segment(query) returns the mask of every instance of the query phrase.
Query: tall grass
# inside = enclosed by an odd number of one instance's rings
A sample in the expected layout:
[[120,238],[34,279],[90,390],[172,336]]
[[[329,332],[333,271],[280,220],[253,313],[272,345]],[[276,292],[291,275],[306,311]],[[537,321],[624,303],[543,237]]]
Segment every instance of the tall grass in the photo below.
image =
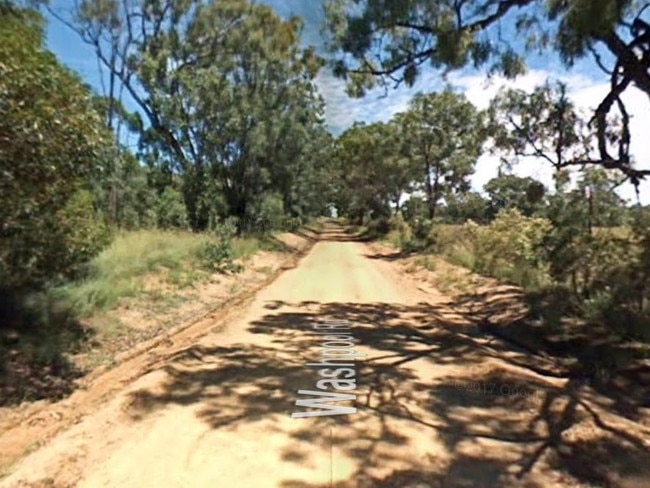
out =
[[232,247],[235,258],[246,259],[252,256],[261,250],[278,250],[277,246],[273,245],[269,238],[259,237],[237,237],[232,240]]
[[[179,231],[142,230],[134,232],[125,232],[116,237],[112,244],[89,263],[87,272],[84,278],[52,290],[53,298],[62,305],[71,310],[76,316],[85,317],[112,309],[123,299],[136,296],[143,291],[146,276],[165,270],[171,271],[173,276],[183,270],[187,270],[190,276],[197,276],[203,264],[199,256],[202,248],[214,239],[210,235]],[[253,237],[241,237],[232,240],[232,257],[245,259],[256,253],[262,246],[261,239]]]
[[54,297],[64,303],[78,316],[86,316],[113,308],[121,299],[137,295],[144,287],[144,276],[163,269],[176,270],[182,267],[184,263],[191,262],[199,249],[209,238],[204,235],[193,234],[188,232],[176,232],[157,230],[142,230],[122,234],[116,237],[112,244],[89,263],[88,270],[84,278],[53,290]]

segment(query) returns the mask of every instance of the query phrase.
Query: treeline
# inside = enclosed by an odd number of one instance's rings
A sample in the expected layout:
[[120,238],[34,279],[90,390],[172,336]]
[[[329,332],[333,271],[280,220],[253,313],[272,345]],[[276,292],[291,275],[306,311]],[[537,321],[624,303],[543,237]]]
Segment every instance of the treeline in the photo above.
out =
[[[650,206],[628,205],[616,192],[626,175],[593,165],[571,170],[562,164],[570,158],[587,158],[598,136],[568,98],[562,84],[547,83],[529,93],[513,89],[500,91],[486,111],[479,111],[462,95],[450,89],[416,96],[407,110],[386,123],[356,124],[337,139],[336,150],[340,179],[336,200],[340,213],[355,223],[366,226],[370,236],[387,236],[406,251],[434,251],[479,273],[520,285],[532,293],[563,298],[554,308],[555,318],[577,316],[603,324],[623,335],[650,340]],[[472,191],[470,183],[479,156],[488,150],[502,159],[503,166],[499,174],[485,185],[482,192]],[[533,178],[517,176],[510,170],[530,155],[536,159],[531,164],[547,164],[554,168],[554,184],[549,188]]]
[[[461,2],[395,1],[369,0],[360,4],[355,0],[331,0],[327,2],[328,45],[333,54],[334,73],[347,82],[348,93],[361,98],[371,89],[414,85],[425,72],[425,65],[446,73],[464,68],[479,68],[512,79],[525,72],[529,54],[543,54],[569,68],[579,61],[590,60],[602,74],[609,88],[587,115],[576,111],[563,84],[547,83],[530,93],[520,90],[502,91],[484,114],[472,110],[462,97],[449,92],[419,96],[406,113],[387,124],[352,128],[339,141],[339,152],[350,165],[348,181],[337,197],[346,214],[357,221],[371,218],[376,232],[392,231],[400,242],[414,248],[428,246],[441,252],[467,255],[458,260],[475,269],[523,284],[535,282],[570,306],[554,307],[561,317],[577,315],[621,330],[625,334],[650,336],[650,245],[647,207],[625,208],[612,189],[626,180],[636,185],[650,174],[650,168],[638,167],[632,152],[631,114],[624,95],[634,89],[650,98],[650,10],[645,2],[609,0],[560,2],[553,0],[470,0]],[[486,185],[487,198],[469,191],[468,179],[482,142],[506,163],[501,176]],[[552,189],[511,175],[508,168],[531,158],[551,166],[555,176]],[[366,170],[367,164],[351,153],[361,137],[377,141],[381,150],[368,152],[365,158],[390,167],[391,175],[378,178]],[[441,226],[434,219],[459,222],[469,219],[486,225],[465,224],[464,235],[452,233],[448,247],[441,243]],[[381,144],[381,131],[404,134],[393,144]],[[424,195],[402,204],[394,195]],[[599,227],[625,224],[619,231],[602,232]],[[576,168],[579,182],[573,181],[569,168]],[[372,185],[361,193],[356,190],[361,183]]]
[[78,277],[84,272],[84,264],[106,246],[119,229],[155,228],[218,232],[223,225],[240,233],[260,233],[291,228],[328,211],[330,200],[326,184],[332,138],[323,126],[323,103],[313,81],[324,62],[312,50],[300,47],[300,19],[281,20],[269,7],[238,0],[204,2],[188,1],[107,2],[102,0],[80,1],[69,18],[59,18],[79,33],[80,40],[93,46],[104,71],[105,93],[97,94],[44,47],[44,17],[37,11],[6,0],[0,0],[0,288],[15,291],[38,288]]
[[[596,145],[596,131],[588,126],[585,114],[580,112],[568,98],[565,84],[548,81],[530,93],[516,89],[501,90],[485,111],[479,110],[462,95],[449,87],[443,91],[416,95],[405,112],[396,114],[390,121],[370,124],[358,123],[343,133],[336,142],[337,163],[341,181],[336,202],[343,213],[359,223],[365,218],[386,218],[400,211],[411,220],[435,219],[449,223],[462,223],[468,219],[487,224],[501,209],[516,208],[526,216],[539,215],[550,216],[554,208],[570,204],[572,208],[580,207],[583,224],[593,227],[625,225],[637,212],[615,192],[627,178],[622,172],[595,165],[583,165],[582,169],[567,167],[564,162],[571,159],[587,159]],[[498,175],[485,185],[482,192],[472,190],[470,179],[474,175],[479,156],[490,153],[500,161]],[[516,164],[548,165],[553,171],[553,185],[549,188],[533,178],[512,174]],[[611,138],[622,137],[620,133],[611,132]]]

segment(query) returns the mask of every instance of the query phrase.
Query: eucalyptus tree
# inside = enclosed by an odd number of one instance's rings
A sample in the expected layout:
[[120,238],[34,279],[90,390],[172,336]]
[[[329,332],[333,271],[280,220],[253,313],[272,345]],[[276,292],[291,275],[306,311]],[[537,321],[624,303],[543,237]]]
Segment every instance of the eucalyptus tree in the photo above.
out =
[[301,22],[298,18],[280,19],[270,7],[241,0],[202,1],[198,0],[78,0],[74,18],[64,20],[79,33],[83,40],[94,47],[99,60],[138,108],[143,146],[174,173],[182,174],[183,193],[191,227],[196,230],[205,229],[211,220],[226,213],[238,217],[242,228],[249,220],[253,200],[272,191],[272,175],[285,161],[284,156],[297,154],[285,145],[302,126],[312,124],[314,118],[305,114],[320,111],[320,102],[314,88],[313,80],[322,64],[312,48],[302,49],[299,42]]
[[500,211],[504,209],[517,209],[523,216],[530,217],[537,212],[543,210],[545,204],[546,188],[542,183],[530,177],[521,177],[514,174],[501,174],[496,177],[491,179],[484,185],[484,189],[489,198],[490,204],[490,210],[493,217]]
[[402,196],[409,192],[416,177],[411,161],[403,155],[401,150],[402,136],[402,127],[394,123],[377,122],[372,124],[356,123],[339,137],[337,156],[341,180],[344,188],[342,198],[348,214],[359,220],[369,211],[376,217],[388,217],[391,213],[399,210]]
[[[552,83],[548,81],[531,92],[519,89],[502,89],[492,101],[489,108],[491,127],[491,133],[496,151],[501,153],[503,160],[509,167],[522,160],[531,158],[547,163],[555,170],[557,177],[562,177],[571,166],[587,165],[591,163],[590,154],[594,149],[595,133],[568,95],[566,85],[560,82]],[[617,137],[616,132],[609,132],[610,141]]]
[[469,178],[474,172],[476,162],[481,153],[486,135],[484,113],[480,111],[462,95],[447,89],[441,93],[418,94],[412,100],[407,111],[397,115],[395,121],[403,127],[403,151],[419,169],[418,188],[424,190],[427,199],[429,219],[435,217],[437,205],[444,196],[468,191],[470,186]]

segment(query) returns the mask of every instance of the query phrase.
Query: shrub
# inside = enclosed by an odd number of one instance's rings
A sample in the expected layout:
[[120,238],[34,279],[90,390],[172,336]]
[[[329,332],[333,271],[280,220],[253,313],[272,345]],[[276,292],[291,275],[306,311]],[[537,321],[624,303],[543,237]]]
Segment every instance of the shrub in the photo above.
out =
[[[51,280],[70,273],[77,264],[87,259],[100,247],[102,230],[96,234],[86,222],[95,217],[86,195],[78,194],[80,186],[85,186],[98,177],[102,163],[114,148],[113,138],[90,102],[90,91],[78,76],[58,62],[53,54],[46,49],[41,17],[34,10],[19,7],[20,2],[0,1],[0,180],[0,286],[17,289],[42,288]],[[60,227],[59,218],[75,220],[84,224],[84,229],[73,236],[64,235],[72,227]]]
[[222,223],[217,225],[214,231],[214,237],[204,243],[198,249],[196,254],[202,266],[208,270],[221,272],[230,271],[237,272],[241,271],[242,267],[234,262],[236,257],[233,242],[237,232],[236,224],[231,220],[227,220]]
[[284,230],[289,232],[293,232],[299,230],[299,229],[303,224],[303,220],[299,217],[286,217],[284,222],[283,229]]
[[249,210],[247,230],[264,234],[267,234],[274,230],[279,230],[283,228],[285,223],[284,205],[282,196],[278,194],[273,193],[264,195],[263,197],[255,202]]
[[413,239],[413,233],[411,228],[407,222],[405,221],[401,212],[397,212],[389,221],[389,239],[397,248],[405,248],[410,244]]
[[425,241],[430,245],[429,238],[433,225],[432,221],[429,219],[421,218],[417,218],[412,222],[413,234],[415,239]]
[[502,210],[495,220],[485,227],[476,227],[471,231],[476,233],[476,259],[475,268],[479,271],[527,287],[534,288],[540,286],[547,281],[547,266],[540,257],[539,251],[545,237],[551,229],[551,222],[543,218],[524,217],[517,209]]
[[366,234],[371,238],[376,238],[385,236],[391,231],[389,219],[383,217],[378,219],[372,220],[368,222],[366,230]]
[[97,219],[93,206],[93,197],[89,191],[81,190],[74,194],[64,207],[57,214],[57,223],[56,234],[52,239],[59,244],[56,251],[50,259],[63,269],[66,276],[71,277],[78,269],[101,251],[109,243],[111,238],[109,229],[105,224]]
[[181,193],[175,190],[171,187],[167,187],[160,196],[157,209],[157,223],[159,228],[164,229],[188,229],[188,224],[187,211]]
[[445,255],[450,261],[482,274],[509,281],[515,284],[533,288],[541,286],[548,281],[547,265],[539,258],[539,249],[545,235],[549,232],[551,225],[547,219],[523,217],[517,210],[507,210],[501,212],[491,224],[482,226],[470,220],[461,225],[434,224],[427,237],[428,245],[436,252]]

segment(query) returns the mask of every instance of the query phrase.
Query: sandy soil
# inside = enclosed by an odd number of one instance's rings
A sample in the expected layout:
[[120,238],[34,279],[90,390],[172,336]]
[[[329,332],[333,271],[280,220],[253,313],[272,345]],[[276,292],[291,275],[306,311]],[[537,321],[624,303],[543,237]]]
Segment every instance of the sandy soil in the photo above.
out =
[[[481,334],[469,320],[451,309],[447,299],[433,288],[424,289],[418,279],[404,273],[386,253],[352,239],[333,224],[296,269],[289,270],[231,315],[206,318],[204,334],[192,336],[190,344],[176,337],[136,381],[128,382],[106,402],[80,416],[78,422],[17,464],[13,472],[0,482],[1,488],[26,486],[133,487],[341,488],[364,487],[645,487],[650,486],[650,430],[632,415],[621,415],[612,399],[569,380],[540,374],[525,366],[532,358]],[[328,319],[349,321],[360,352],[368,356],[358,362],[356,413],[331,417],[291,418],[299,390],[315,390],[316,369],[304,365],[318,359],[320,342],[312,326]]]

